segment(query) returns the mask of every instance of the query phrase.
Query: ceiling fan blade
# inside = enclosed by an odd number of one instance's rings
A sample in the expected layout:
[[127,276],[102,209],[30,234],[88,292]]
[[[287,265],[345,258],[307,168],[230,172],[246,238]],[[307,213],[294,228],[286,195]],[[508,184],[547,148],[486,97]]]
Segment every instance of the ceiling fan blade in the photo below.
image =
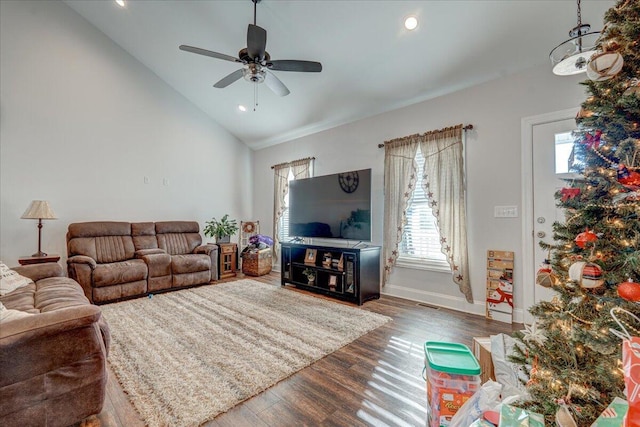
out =
[[280,96],[287,96],[290,92],[288,88],[273,74],[267,71],[265,77],[264,83],[276,94]]
[[266,47],[266,41],[267,35],[266,30],[256,25],[249,24],[247,34],[247,51],[250,58],[253,59],[258,58],[260,61],[264,59],[265,55]]
[[242,68],[240,69],[235,71],[222,79],[215,84],[214,83],[214,87],[219,88],[224,88],[243,77],[243,73],[244,69]]
[[308,72],[322,72],[322,64],[318,62],[309,61],[291,60],[274,60],[267,63],[267,67],[271,70],[278,71],[285,71]]
[[203,49],[186,45],[180,45],[178,49],[185,51],[198,54],[215,58],[229,61],[234,62],[238,62],[243,63],[240,59],[224,54]]

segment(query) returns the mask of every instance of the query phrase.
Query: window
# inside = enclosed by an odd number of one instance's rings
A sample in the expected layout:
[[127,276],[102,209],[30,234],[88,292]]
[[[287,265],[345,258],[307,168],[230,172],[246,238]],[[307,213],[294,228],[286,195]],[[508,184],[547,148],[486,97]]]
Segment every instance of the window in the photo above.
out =
[[[430,202],[421,184],[417,180],[415,189],[407,210],[407,221],[399,248],[400,252],[398,259],[398,266],[409,266],[413,268],[420,268],[443,271],[451,271],[446,259],[446,255],[442,253],[436,220],[431,209]],[[424,173],[424,157],[419,148],[415,159],[418,165],[417,177],[422,177]]]
[[555,171],[559,178],[565,177],[569,179],[572,175],[571,171],[573,168],[582,166],[582,162],[574,158],[573,154],[574,138],[571,131],[562,133],[555,134]]
[[[284,199],[286,208],[283,213],[279,220],[279,226],[278,241],[284,241],[289,239],[289,208],[288,210],[289,202],[289,193],[287,193]],[[287,180],[289,182],[295,178],[291,169],[289,169]]]

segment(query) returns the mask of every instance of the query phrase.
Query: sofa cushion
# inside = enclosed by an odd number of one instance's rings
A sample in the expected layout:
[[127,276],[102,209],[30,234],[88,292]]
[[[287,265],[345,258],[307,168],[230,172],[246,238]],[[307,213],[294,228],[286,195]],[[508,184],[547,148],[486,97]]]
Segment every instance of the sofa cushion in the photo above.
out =
[[41,313],[72,307],[77,307],[89,304],[89,300],[85,296],[83,291],[74,280],[64,277],[53,277],[40,280],[36,284],[37,289],[35,294],[34,305]]
[[95,260],[99,263],[106,263],[123,261],[134,257],[135,250],[131,234],[131,224],[127,222],[111,222],[105,221],[101,222],[73,223],[69,225],[67,237],[68,256],[82,255],[87,256]]
[[4,263],[0,262],[0,296],[5,295],[12,292],[17,289],[28,285],[29,284],[34,282],[27,277],[22,276],[17,272],[11,269],[7,266]]
[[107,263],[123,261],[134,257],[135,250],[131,236],[99,236],[97,237],[91,237],[75,238],[68,242],[68,247],[69,257],[77,255],[84,255],[93,259],[98,263]]
[[161,234],[157,235],[159,247],[171,255],[176,255],[191,254],[195,248],[201,244],[201,239],[199,234],[189,233],[170,233],[166,234]]
[[81,287],[79,287],[77,282],[66,277],[49,277],[41,280],[19,289],[12,293],[2,297],[0,302],[8,309],[14,309],[29,313],[41,313],[67,308],[81,306],[89,304],[89,300],[85,297]]
[[199,233],[199,226],[197,222],[193,221],[166,221],[162,222],[156,222],[155,226],[158,243],[158,247],[164,250],[171,255],[180,255],[193,253],[194,249],[202,244],[202,239]]
[[29,313],[18,310],[12,309],[7,309],[0,301],[0,323],[9,321],[13,320],[32,315],[32,313]]
[[176,255],[172,256],[171,261],[172,270],[173,274],[180,274],[197,272],[210,270],[211,266],[211,259],[208,255],[202,254],[191,254],[189,255]]
[[128,222],[100,221],[93,222],[73,223],[68,226],[68,239],[83,237],[112,236],[116,236],[131,235],[131,224]]
[[148,270],[144,261],[140,259],[129,259],[131,260],[106,264],[98,264],[93,272],[93,282],[95,287],[115,285],[142,280],[146,280]]
[[6,308],[18,310],[31,313],[40,313],[35,307],[35,300],[36,284],[32,283],[0,298],[0,302],[2,302]]

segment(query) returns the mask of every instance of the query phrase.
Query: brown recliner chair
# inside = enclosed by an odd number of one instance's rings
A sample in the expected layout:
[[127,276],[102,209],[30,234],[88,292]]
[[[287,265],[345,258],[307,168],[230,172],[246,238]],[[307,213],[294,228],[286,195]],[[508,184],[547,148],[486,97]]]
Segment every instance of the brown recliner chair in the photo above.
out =
[[77,281],[83,288],[86,296],[94,303],[108,302],[134,296],[147,294],[147,285],[148,267],[143,259],[136,258],[130,222],[107,222],[91,222],[70,224],[67,233],[68,269],[69,277]]
[[205,283],[218,278],[217,260],[218,254],[217,245],[202,245],[202,239],[199,233],[199,224],[194,221],[166,221],[155,223],[155,228],[158,247],[163,250],[171,256],[172,287],[181,287]]
[[101,411],[104,403],[107,380],[106,365],[110,336],[107,324],[101,316],[100,308],[89,303],[78,283],[63,276],[62,268],[56,263],[47,263],[12,268],[17,272],[32,279],[35,283],[17,289],[10,293],[0,297],[0,301],[8,309],[32,314],[2,322],[0,329],[0,426],[31,426],[62,427],[71,425]]

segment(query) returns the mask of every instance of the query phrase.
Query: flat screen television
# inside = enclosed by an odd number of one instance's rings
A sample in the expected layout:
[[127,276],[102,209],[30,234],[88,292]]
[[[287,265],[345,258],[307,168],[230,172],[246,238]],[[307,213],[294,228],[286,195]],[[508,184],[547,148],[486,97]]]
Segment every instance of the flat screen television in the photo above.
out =
[[293,237],[312,237],[371,241],[371,169],[364,169],[289,181],[289,235]]

